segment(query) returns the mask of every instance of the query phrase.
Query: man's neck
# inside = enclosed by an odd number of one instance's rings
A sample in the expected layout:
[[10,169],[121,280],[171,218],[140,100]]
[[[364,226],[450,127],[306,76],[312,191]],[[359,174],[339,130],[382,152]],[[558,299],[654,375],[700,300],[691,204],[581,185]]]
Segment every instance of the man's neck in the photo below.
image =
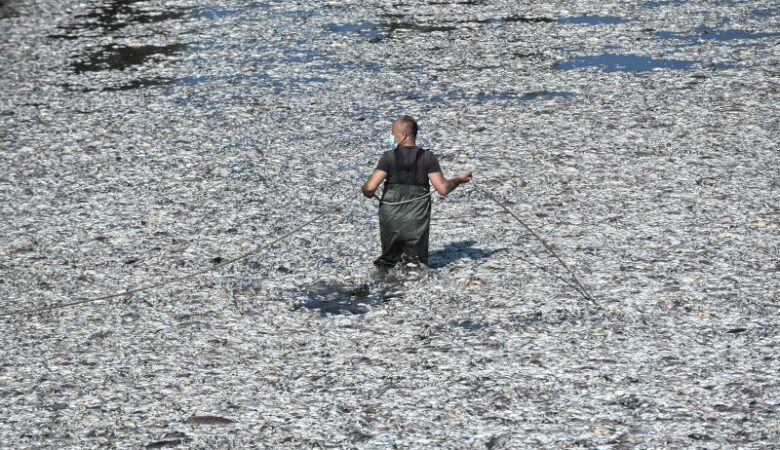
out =
[[397,144],[402,147],[416,146],[416,142],[415,140],[407,139]]

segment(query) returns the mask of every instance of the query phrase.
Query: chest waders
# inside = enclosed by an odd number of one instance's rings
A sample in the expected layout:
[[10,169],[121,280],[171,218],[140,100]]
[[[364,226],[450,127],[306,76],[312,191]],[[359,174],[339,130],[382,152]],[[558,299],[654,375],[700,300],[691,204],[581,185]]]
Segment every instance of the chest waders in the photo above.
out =
[[[389,183],[385,182],[382,200],[379,207],[380,238],[382,247],[382,255],[373,263],[379,266],[392,266],[399,262],[412,262],[427,263],[428,257],[430,223],[431,211],[431,197],[424,195],[429,193],[429,188],[417,185]],[[401,166],[401,160],[398,156],[399,146],[392,153],[389,169],[413,174],[416,181],[419,168],[419,161],[423,152],[422,148],[417,148],[417,153],[411,165],[407,166]],[[389,203],[403,202],[417,198],[420,199],[399,205],[384,204]]]

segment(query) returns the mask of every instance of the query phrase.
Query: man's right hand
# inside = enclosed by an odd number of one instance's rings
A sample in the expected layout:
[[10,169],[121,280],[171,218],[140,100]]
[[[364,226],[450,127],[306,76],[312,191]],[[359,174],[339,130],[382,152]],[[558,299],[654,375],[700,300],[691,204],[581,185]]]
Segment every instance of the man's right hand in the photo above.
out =
[[464,171],[459,174],[458,177],[459,178],[461,183],[467,183],[472,180],[473,172],[471,171]]
[[472,172],[470,171],[463,172],[448,180],[443,175],[441,171],[429,173],[429,179],[436,190],[441,196],[445,196],[454,190],[461,184],[469,182],[472,177]]

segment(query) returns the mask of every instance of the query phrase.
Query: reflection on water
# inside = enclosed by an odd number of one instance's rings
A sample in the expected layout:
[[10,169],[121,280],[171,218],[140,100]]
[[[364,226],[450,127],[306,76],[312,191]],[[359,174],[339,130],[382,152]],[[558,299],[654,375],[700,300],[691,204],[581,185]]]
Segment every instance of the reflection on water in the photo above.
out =
[[184,49],[184,44],[173,44],[161,46],[150,45],[136,46],[122,46],[110,44],[91,55],[87,61],[77,62],[72,65],[75,73],[79,74],[85,72],[111,70],[123,70],[129,67],[142,64],[147,60],[159,55],[172,55],[180,52]]
[[597,67],[607,72],[642,72],[660,68],[661,69],[684,70],[692,68],[698,62],[688,60],[656,59],[649,57],[627,54],[601,54],[601,55],[577,57],[565,62],[555,64],[554,68],[562,70],[569,70],[590,67]]
[[578,17],[563,17],[558,19],[557,22],[561,24],[571,24],[594,25],[604,25],[619,24],[629,22],[629,20],[627,19],[615,16],[580,16]]
[[659,38],[666,39],[686,40],[684,41],[694,42],[706,40],[724,41],[750,39],[759,39],[767,37],[775,37],[780,36],[779,32],[750,32],[734,29],[726,30],[704,30],[698,34],[688,34],[672,32],[658,32],[654,34]]

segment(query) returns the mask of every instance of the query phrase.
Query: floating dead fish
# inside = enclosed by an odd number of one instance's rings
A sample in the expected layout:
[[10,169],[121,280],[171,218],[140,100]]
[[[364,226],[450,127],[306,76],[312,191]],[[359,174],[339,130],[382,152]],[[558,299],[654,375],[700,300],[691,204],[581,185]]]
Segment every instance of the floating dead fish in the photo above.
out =
[[491,450],[496,449],[500,449],[508,443],[511,436],[508,434],[501,434],[503,435],[494,436],[485,444],[487,449]]
[[[342,2],[309,0],[261,1],[0,0],[0,313],[105,295],[205,270],[201,275],[124,297],[28,316],[0,316],[0,448],[310,448],[487,448],[768,448],[777,401],[778,271],[778,17],[777,1],[499,2],[468,0]],[[474,182],[433,203],[429,265],[377,276],[371,263],[379,252],[376,203],[363,199],[358,189],[381,155],[391,120],[403,113],[419,118],[421,140],[436,153],[446,175],[473,168]],[[499,199],[549,243],[599,300],[596,307],[578,296],[544,248],[476,187]],[[274,240],[330,208],[338,212],[280,241]],[[237,264],[217,267],[269,241],[274,243]],[[164,434],[178,425],[189,435]]]
[[169,439],[167,440],[163,440],[151,442],[144,447],[148,449],[153,449],[166,448],[175,447],[180,445],[185,442],[180,439]]
[[193,416],[188,419],[190,423],[197,425],[226,425],[234,423],[234,421],[225,417],[208,415],[202,416]]

